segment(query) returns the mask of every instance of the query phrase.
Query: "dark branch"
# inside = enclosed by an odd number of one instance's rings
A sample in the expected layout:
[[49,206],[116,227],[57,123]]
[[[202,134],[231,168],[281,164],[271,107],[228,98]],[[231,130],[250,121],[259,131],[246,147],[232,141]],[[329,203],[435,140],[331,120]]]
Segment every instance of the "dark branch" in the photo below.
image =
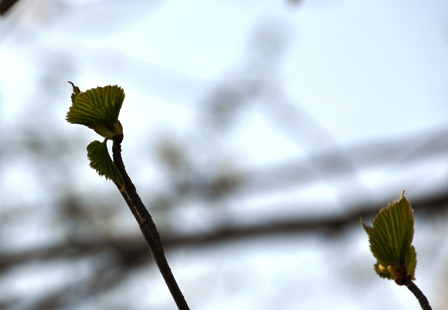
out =
[[0,16],[5,15],[18,0],[2,0],[4,1],[0,1]]
[[154,222],[148,211],[141,200],[132,181],[126,171],[121,155],[121,146],[122,134],[120,139],[114,139],[113,146],[113,158],[116,166],[124,179],[125,187],[125,194],[121,193],[134,216],[151,251],[153,257],[165,281],[178,308],[178,309],[189,310],[189,307],[177,283],[166,259],[158,231]]
[[404,283],[405,286],[412,292],[419,302],[422,308],[422,310],[432,310],[432,309],[427,298],[426,297],[423,293],[412,280],[413,279],[408,278]]
[[[272,222],[266,222],[258,225],[244,226],[228,226],[206,233],[187,235],[171,235],[166,231],[164,238],[164,247],[168,249],[188,245],[203,246],[225,242],[236,242],[246,238],[263,237],[269,235],[276,235],[312,233],[324,233],[332,237],[337,237],[338,233],[352,226],[359,225],[359,220],[361,216],[367,220],[374,217],[380,208],[385,206],[388,203],[362,206],[353,211],[339,215],[324,216],[312,219],[301,218]],[[32,261],[40,261],[61,258],[77,257],[105,249],[112,249],[121,256],[127,256],[130,251],[134,257],[142,251],[148,251],[143,243],[138,240],[130,239],[120,239],[115,237],[111,239],[105,237],[99,241],[91,240],[79,240],[65,244],[34,250],[13,254],[0,253],[0,272],[14,265],[22,264]],[[437,196],[412,199],[412,206],[417,217],[425,214],[437,216],[448,209],[448,193]]]

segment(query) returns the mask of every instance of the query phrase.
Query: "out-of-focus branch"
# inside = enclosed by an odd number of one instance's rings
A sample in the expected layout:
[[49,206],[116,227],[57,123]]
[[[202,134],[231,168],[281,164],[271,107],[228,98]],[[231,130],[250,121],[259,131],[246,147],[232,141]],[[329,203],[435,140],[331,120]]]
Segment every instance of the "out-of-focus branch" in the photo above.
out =
[[[207,198],[213,186],[215,192],[220,189],[214,185],[221,184],[227,184],[221,194],[229,194],[234,191],[254,193],[264,193],[292,186],[297,187],[317,181],[346,177],[352,170],[347,170],[344,163],[340,164],[340,156],[339,151],[330,150],[310,155],[315,167],[311,167],[308,160],[302,158],[265,167],[255,168],[227,173],[210,182],[194,183],[196,180],[177,180],[177,185],[180,191],[190,190]],[[448,144],[446,140],[448,133],[448,127],[404,138],[374,143],[363,143],[345,148],[343,153],[348,154],[348,159],[359,169],[375,169],[388,166],[393,168],[404,167],[409,164],[433,160],[438,156],[445,156],[448,152]],[[317,167],[319,172],[315,173]]]
[[[370,204],[351,207],[349,212],[338,215],[309,219],[299,218],[282,221],[262,223],[254,226],[242,226],[222,227],[206,234],[201,234],[177,236],[166,234],[164,242],[167,248],[181,246],[187,244],[200,246],[219,242],[236,241],[242,238],[251,237],[259,237],[271,234],[277,234],[300,233],[313,231],[336,232],[352,224],[357,223],[361,216],[367,219],[374,216],[378,210],[389,202],[391,197],[384,197],[384,204]],[[444,128],[437,131],[423,134],[405,139],[374,144],[359,145],[346,149],[346,153],[351,155],[351,159],[359,167],[374,167],[386,165],[404,165],[417,161],[423,161],[448,153],[448,146],[446,139],[448,132],[448,128]],[[290,184],[296,186],[311,182],[317,177],[309,172],[306,163],[301,161],[295,161],[269,168],[241,173],[230,174],[217,182],[213,180],[209,183],[200,185],[196,184],[178,184],[181,188],[207,193],[221,191],[225,194],[230,194],[234,191],[242,188],[247,188],[252,192],[256,192],[270,190]],[[0,273],[5,271],[9,267],[35,260],[41,261],[54,259],[59,257],[68,258],[94,253],[103,248],[113,249],[122,256],[126,256],[126,251],[136,255],[142,251],[147,251],[143,243],[131,243],[121,240],[113,241],[104,239],[98,243],[87,240],[80,240],[60,245],[12,254],[0,253]],[[412,205],[417,214],[424,212],[437,214],[448,207],[448,194],[441,194],[436,196],[412,199]],[[340,177],[342,172],[334,164],[332,151],[318,155],[326,169],[327,177]],[[119,243],[126,244],[126,247],[120,246]],[[226,184],[224,189],[221,184]]]
[[[119,283],[123,276],[151,260],[147,250],[147,246],[137,234],[133,239],[110,238],[106,234],[104,237],[93,240],[81,240],[44,248],[12,254],[6,253],[0,253],[0,275],[13,267],[18,267],[29,262],[47,264],[64,259],[72,261],[94,256],[99,253],[106,253],[111,257],[107,267],[107,275],[100,267],[89,279],[82,279],[76,283],[69,283],[56,292],[45,296],[42,300],[37,300],[37,309],[53,306],[62,307],[68,302],[86,294],[99,294],[105,292]],[[287,235],[311,233],[322,234],[329,238],[341,236],[343,232],[352,227],[359,226],[359,220],[361,216],[367,219],[371,218],[377,213],[379,208],[385,206],[390,199],[386,199],[385,203],[359,206],[352,211],[343,213],[339,215],[330,215],[312,219],[302,218],[271,222],[267,222],[256,225],[223,227],[210,232],[187,235],[176,235],[165,232],[164,246],[167,250],[187,246],[204,247],[225,242],[238,242],[247,238],[259,238],[276,235],[281,236]],[[437,216],[448,209],[448,190],[446,192],[436,196],[416,198],[411,201],[417,217],[425,214],[429,216]],[[14,305],[6,303],[6,307],[10,308]],[[67,292],[74,293],[67,296]],[[108,275],[112,271],[112,276]]]
[[[201,233],[189,235],[171,235],[165,231],[164,246],[167,249],[188,245],[203,246],[225,242],[237,242],[242,239],[261,237],[272,235],[312,233],[322,233],[329,237],[335,237],[350,226],[359,225],[360,216],[367,219],[374,217],[378,210],[386,205],[390,199],[381,204],[359,206],[352,211],[337,215],[323,216],[319,218],[308,219],[304,218],[290,219],[272,222],[267,222],[256,225],[223,227],[207,233]],[[98,253],[102,249],[112,251],[123,261],[129,261],[134,266],[133,260],[141,261],[147,255],[147,248],[144,242],[132,240],[110,239],[104,238],[97,241],[88,240],[36,250],[12,254],[0,253],[0,272],[13,265],[25,263],[29,261],[40,261],[61,258],[76,258],[92,253]],[[417,216],[425,214],[435,216],[448,209],[448,191],[440,195],[413,199],[411,202]]]
[[14,4],[18,2],[18,0],[2,0],[4,1],[0,1],[0,16],[5,15],[11,8]]
[[[331,215],[318,218],[306,219],[308,218],[289,219],[281,221],[260,223],[259,225],[243,226],[231,226],[221,228],[207,234],[188,236],[182,236],[174,238],[168,238],[165,242],[167,248],[188,245],[194,245],[201,246],[223,242],[237,241],[245,238],[260,237],[271,235],[313,233],[323,233],[327,236],[335,237],[339,235],[343,230],[355,225],[359,225],[360,216],[366,219],[372,218],[377,214],[379,209],[387,205],[389,199],[381,204],[359,206],[348,212],[338,215],[331,214]],[[441,211],[448,209],[448,190],[440,195],[411,200],[412,206],[417,216],[424,213],[430,215],[440,214]]]

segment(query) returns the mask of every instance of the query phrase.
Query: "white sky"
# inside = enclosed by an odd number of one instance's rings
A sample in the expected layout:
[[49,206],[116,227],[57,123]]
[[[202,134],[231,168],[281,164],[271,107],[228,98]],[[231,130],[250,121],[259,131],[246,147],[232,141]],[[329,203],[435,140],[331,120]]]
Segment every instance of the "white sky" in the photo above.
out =
[[[309,0],[295,6],[281,1],[268,0],[260,1],[188,1],[174,0],[166,2],[156,0],[151,7],[142,1],[92,5],[83,0],[69,12],[53,15],[51,0],[33,2],[49,20],[31,14],[21,21],[15,14],[0,22],[0,56],[1,120],[9,127],[29,103],[29,94],[36,91],[34,81],[46,64],[37,55],[55,50],[72,58],[77,68],[73,81],[83,90],[107,84],[118,84],[126,90],[126,97],[120,118],[124,126],[128,145],[137,154],[143,151],[143,141],[157,138],[147,137],[148,132],[163,132],[172,130],[183,134],[190,131],[197,121],[197,112],[211,91],[223,81],[234,81],[245,65],[254,57],[250,44],[254,31],[271,23],[285,30],[285,55],[264,81],[281,90],[289,100],[309,113],[342,147],[356,142],[403,136],[424,130],[445,126],[448,122],[448,1],[349,1]],[[266,115],[269,105],[261,103],[259,108],[242,110],[243,118],[225,140],[225,151],[241,160],[241,165],[254,167],[304,155],[323,146],[303,135],[300,145],[286,138]],[[63,117],[70,104],[69,97],[71,90],[64,77],[60,81],[67,89],[60,106],[57,128],[71,135],[89,135],[79,126],[67,126]],[[353,296],[348,295],[341,302],[338,296],[330,296],[326,301],[312,296],[304,305],[304,309],[325,309],[332,302],[332,309],[359,309],[346,304]],[[335,200],[334,193],[324,184],[304,193],[288,192],[288,201],[298,198],[309,199],[312,208],[321,208],[311,203],[317,192],[323,192],[322,205]],[[423,173],[423,182],[446,180],[447,167],[435,163],[416,170],[409,179]],[[130,163],[129,167],[139,181],[158,177],[151,169],[139,169],[137,163]],[[268,255],[251,257],[248,250],[242,254],[245,268],[274,259]],[[238,207],[244,202],[246,214],[260,215],[260,210],[250,210],[252,200],[244,198],[229,202],[238,218]],[[315,243],[303,244],[300,254],[306,267],[312,265]],[[384,171],[363,176],[374,192],[384,181]],[[235,297],[233,309],[250,309],[250,294]],[[283,191],[262,196],[257,206],[262,202],[279,201],[286,195]],[[195,271],[194,258],[208,259],[204,253],[183,254],[191,269]],[[403,180],[390,182],[398,197],[402,188],[406,187],[406,175]],[[198,309],[220,309],[217,305],[221,301],[217,295],[215,304],[198,302]],[[22,0],[18,9],[22,12],[30,11],[31,1]],[[90,174],[95,185],[102,186],[104,182],[92,170]],[[8,35],[9,23],[16,25],[20,31]],[[254,281],[262,281],[270,275],[260,274]],[[390,292],[396,288],[390,286],[378,292]],[[265,210],[262,216],[272,216],[272,210]],[[331,288],[323,290],[323,294],[330,295]],[[298,266],[293,272],[304,273]],[[287,215],[295,210],[284,209]],[[284,264],[292,262],[285,256]],[[387,286],[384,280],[378,287]],[[292,309],[290,304],[281,309]],[[273,288],[265,287],[267,293]],[[231,153],[236,149],[242,153]],[[77,1],[64,1],[69,4]]]

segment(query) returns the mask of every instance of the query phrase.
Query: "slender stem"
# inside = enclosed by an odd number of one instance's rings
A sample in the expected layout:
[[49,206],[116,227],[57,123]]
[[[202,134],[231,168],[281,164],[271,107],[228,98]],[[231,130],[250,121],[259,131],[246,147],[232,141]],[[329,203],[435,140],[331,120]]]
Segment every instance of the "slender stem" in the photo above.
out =
[[404,284],[404,285],[408,287],[408,288],[415,296],[419,302],[422,308],[422,310],[432,310],[428,300],[421,290],[420,290],[412,280],[409,276],[405,281]]
[[[166,283],[179,310],[189,310],[189,307],[177,283],[166,259],[160,239],[160,236],[150,214],[142,202],[137,192],[135,187],[125,169],[121,154],[121,141],[116,141],[114,140],[112,149],[114,162],[122,176],[125,184],[125,191],[121,193],[123,197],[137,221],[144,237],[149,247],[153,257]],[[116,184],[118,188],[120,187]]]

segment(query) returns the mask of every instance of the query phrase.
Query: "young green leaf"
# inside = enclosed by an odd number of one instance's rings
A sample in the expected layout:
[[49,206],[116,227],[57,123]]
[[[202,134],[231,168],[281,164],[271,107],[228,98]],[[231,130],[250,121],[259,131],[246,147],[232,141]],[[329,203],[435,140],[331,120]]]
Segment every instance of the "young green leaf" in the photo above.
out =
[[120,189],[122,192],[125,188],[124,181],[120,173],[111,158],[107,148],[107,138],[102,142],[96,140],[92,142],[87,146],[88,156],[90,162],[90,166],[97,171],[100,176],[105,176],[106,179],[110,179],[116,183],[120,185]]
[[381,209],[372,222],[372,227],[366,225],[361,218],[362,225],[369,237],[370,246],[372,253],[378,262],[374,265],[375,272],[381,277],[394,280],[399,284],[408,276],[415,280],[415,271],[417,262],[415,249],[412,245],[414,230],[414,215],[409,201],[404,195],[403,191],[401,198],[391,203],[385,208]]
[[112,139],[115,135],[122,134],[123,130],[118,118],[125,95],[123,89],[117,85],[111,86],[99,87],[82,92],[72,82],[68,82],[73,86],[73,92],[71,96],[72,104],[67,115],[66,120],[71,123],[84,125],[95,130],[99,134],[108,139]]

